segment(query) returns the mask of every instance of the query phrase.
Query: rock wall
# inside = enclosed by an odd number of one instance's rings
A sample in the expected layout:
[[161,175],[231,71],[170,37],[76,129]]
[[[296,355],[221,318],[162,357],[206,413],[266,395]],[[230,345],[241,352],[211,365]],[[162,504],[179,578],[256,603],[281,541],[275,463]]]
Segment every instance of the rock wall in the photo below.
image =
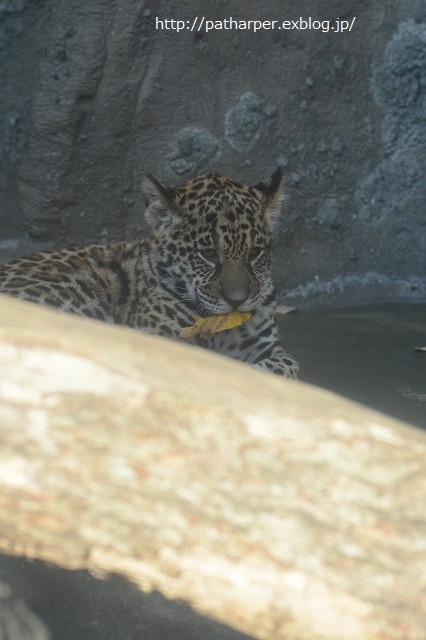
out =
[[[275,272],[281,299],[300,304],[400,295],[425,295],[426,257],[426,161],[426,126],[424,112],[426,97],[426,8],[421,0],[355,3],[326,1],[320,4],[306,0],[294,11],[277,0],[260,9],[258,3],[215,0],[206,8],[198,2],[119,0],[57,0],[6,0],[0,3],[0,54],[7,63],[2,69],[7,97],[0,110],[2,172],[0,176],[0,250],[22,254],[49,246],[133,236],[143,225],[143,205],[138,184],[147,170],[166,183],[175,184],[211,167],[245,182],[256,182],[282,163],[287,175],[288,199],[278,233]],[[299,28],[258,30],[198,29],[203,13],[208,20],[293,20]],[[171,20],[187,20],[190,27],[196,15],[199,20],[194,29],[173,30]],[[336,32],[336,24],[353,23],[351,30]],[[314,17],[317,28],[303,28]]]
[[19,204],[18,173],[22,160],[26,153],[31,115],[32,96],[37,84],[39,62],[46,43],[45,35],[47,26],[50,22],[50,10],[51,0],[43,0],[39,2],[32,0],[0,0],[0,190],[0,261],[6,261],[16,254],[18,243],[24,232]]

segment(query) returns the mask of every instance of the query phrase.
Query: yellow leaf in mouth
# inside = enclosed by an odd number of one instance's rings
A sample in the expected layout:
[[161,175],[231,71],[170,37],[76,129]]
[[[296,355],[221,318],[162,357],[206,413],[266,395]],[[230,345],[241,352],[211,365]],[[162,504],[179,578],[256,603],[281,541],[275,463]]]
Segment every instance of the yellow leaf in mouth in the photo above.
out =
[[222,314],[212,315],[205,318],[198,316],[193,316],[195,322],[192,326],[182,328],[179,334],[179,337],[184,338],[189,338],[199,334],[205,338],[209,337],[211,334],[227,330],[241,325],[251,318],[252,314],[251,312],[242,312],[234,311],[226,314]]

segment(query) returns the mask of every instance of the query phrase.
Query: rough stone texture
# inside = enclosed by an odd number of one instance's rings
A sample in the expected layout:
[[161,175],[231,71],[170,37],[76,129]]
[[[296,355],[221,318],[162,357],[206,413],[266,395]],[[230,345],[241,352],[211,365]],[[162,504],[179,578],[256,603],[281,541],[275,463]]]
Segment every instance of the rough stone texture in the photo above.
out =
[[[0,69],[5,95],[0,107],[1,157],[0,226],[5,253],[26,253],[46,246],[130,236],[143,226],[140,177],[147,170],[171,185],[213,166],[245,182],[257,182],[282,162],[287,175],[288,197],[277,243],[276,278],[282,299],[300,303],[391,295],[424,295],[426,270],[425,229],[426,182],[425,178],[426,10],[422,0],[354,3],[327,0],[321,4],[308,0],[292,9],[275,0],[260,8],[259,3],[216,0],[202,10],[199,2],[133,0],[17,1],[0,2],[0,55],[5,63]],[[241,19],[356,18],[352,32],[290,31],[220,31],[202,32],[155,30],[155,18],[191,19],[204,12],[207,18],[237,17]],[[31,104],[33,109],[28,147],[25,151]],[[15,182],[19,166],[21,179],[19,194]]]
[[[64,314],[3,297],[0,318],[0,551],[13,555],[40,558],[67,569],[88,569],[97,576],[124,575],[146,592],[157,589],[168,599],[182,599],[202,614],[261,640],[423,640],[426,611],[426,500],[426,434],[319,389],[254,370],[239,363],[202,350],[133,331]],[[107,638],[142,638],[142,632],[129,634],[126,620],[122,616],[110,626]],[[95,621],[103,617],[95,609],[91,615]],[[182,637],[202,637],[190,631]]]
[[19,206],[18,175],[19,166],[25,154],[31,117],[31,101],[33,89],[37,83],[39,62],[46,42],[44,35],[46,27],[49,23],[51,1],[36,2],[32,0],[0,0],[0,185],[0,258],[4,261],[15,255],[19,238],[24,232]]

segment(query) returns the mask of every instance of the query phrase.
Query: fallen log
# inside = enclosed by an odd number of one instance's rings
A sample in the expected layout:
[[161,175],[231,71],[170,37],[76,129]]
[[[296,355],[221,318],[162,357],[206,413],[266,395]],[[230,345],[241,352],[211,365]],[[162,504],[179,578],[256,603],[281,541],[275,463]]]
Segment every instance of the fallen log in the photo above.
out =
[[65,568],[86,568],[96,575],[123,574],[146,591],[157,589],[167,597],[187,600],[197,610],[262,640],[400,640],[423,640],[426,615],[426,434],[321,390],[260,372],[203,350],[93,321],[70,316],[1,296],[0,307],[0,552],[41,559]]

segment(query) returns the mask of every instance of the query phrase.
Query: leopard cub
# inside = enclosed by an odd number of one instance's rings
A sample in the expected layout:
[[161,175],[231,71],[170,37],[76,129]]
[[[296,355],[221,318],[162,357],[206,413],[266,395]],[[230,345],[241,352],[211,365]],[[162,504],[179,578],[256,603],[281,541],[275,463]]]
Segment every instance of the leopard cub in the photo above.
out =
[[242,325],[207,337],[195,336],[188,341],[263,369],[291,378],[297,378],[298,363],[285,352],[279,340],[275,309],[276,305],[271,273],[273,231],[284,199],[282,173],[281,167],[270,178],[251,187],[241,185],[227,177],[211,172],[189,180],[177,188],[166,187],[149,174],[142,180],[142,190],[146,203],[145,217],[151,234],[131,242],[120,242],[44,252],[0,266],[0,292],[76,314],[138,329],[154,334],[178,339],[181,329],[192,324],[194,314],[204,317],[236,311],[250,312],[252,318]]

